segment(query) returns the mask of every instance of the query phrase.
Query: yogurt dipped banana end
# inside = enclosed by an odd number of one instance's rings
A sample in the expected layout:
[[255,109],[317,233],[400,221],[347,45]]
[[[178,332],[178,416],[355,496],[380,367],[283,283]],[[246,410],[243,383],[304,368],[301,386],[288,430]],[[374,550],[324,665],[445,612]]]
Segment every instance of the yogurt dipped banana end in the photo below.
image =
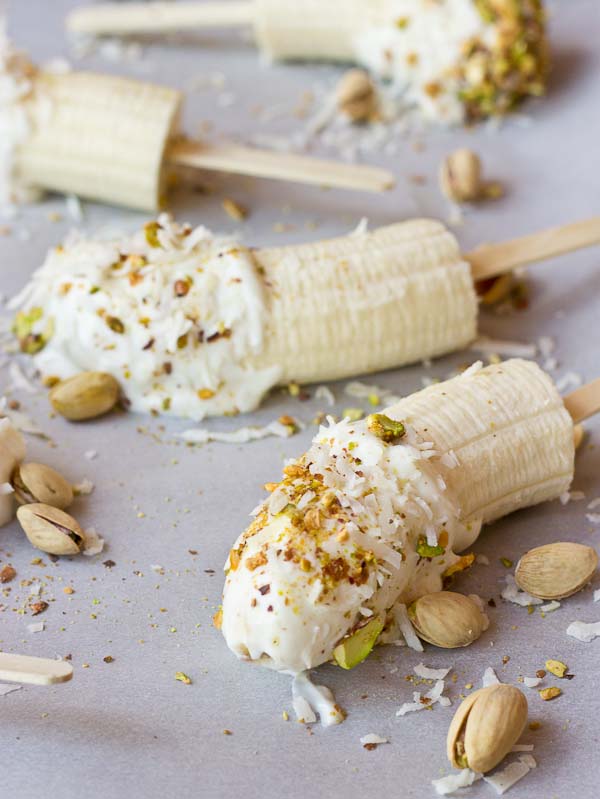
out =
[[45,262],[9,306],[16,312],[14,329],[22,351],[31,354],[42,376],[51,383],[83,371],[107,372],[117,379],[131,409],[201,419],[207,416],[251,411],[271,387],[278,384],[317,382],[394,367],[462,348],[476,337],[477,300],[469,265],[462,257],[455,238],[437,221],[417,220],[314,244],[254,250],[202,228],[193,229],[162,216],[131,235],[93,239],[77,234],[49,253]]
[[[471,546],[483,525],[520,508],[558,497],[571,483],[574,467],[573,422],[550,378],[534,363],[516,359],[482,369],[478,364],[460,376],[429,387],[360,422],[344,421],[321,428],[307,454],[285,468],[285,476],[258,510],[254,521],[235,543],[227,560],[221,624],[227,644],[239,658],[295,674],[333,659],[341,643],[352,664],[363,659],[377,640],[393,639],[396,620],[408,602],[442,588],[444,577],[469,565],[473,557],[455,554]],[[358,637],[360,653],[349,651]]]

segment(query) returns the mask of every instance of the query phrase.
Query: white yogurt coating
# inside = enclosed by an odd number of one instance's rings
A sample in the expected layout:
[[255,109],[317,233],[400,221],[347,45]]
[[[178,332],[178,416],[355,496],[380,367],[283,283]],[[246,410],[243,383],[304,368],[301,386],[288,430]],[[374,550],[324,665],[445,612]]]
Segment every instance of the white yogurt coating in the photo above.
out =
[[31,334],[47,338],[47,343],[33,358],[43,376],[63,379],[82,371],[95,370],[111,373],[120,382],[129,407],[136,411],[163,413],[199,420],[210,415],[234,414],[255,409],[263,396],[279,379],[279,366],[255,370],[249,360],[260,352],[263,344],[265,308],[263,285],[251,252],[229,239],[213,237],[207,229],[180,226],[165,215],[131,236],[105,240],[73,234],[62,247],[54,249],[23,291],[9,305],[32,318]]
[[0,208],[35,199],[39,194],[20,184],[15,168],[15,154],[20,145],[24,143],[32,132],[32,107],[34,103],[34,88],[32,79],[36,70],[26,55],[13,47],[6,36],[2,19],[0,19]]
[[10,522],[14,516],[15,506],[12,492],[5,492],[3,487],[9,484],[14,470],[24,459],[26,452],[26,446],[23,436],[14,427],[8,418],[4,417],[0,414],[0,527]]
[[[222,611],[222,630],[230,648],[238,657],[295,674],[330,660],[335,646],[360,623],[378,614],[393,620],[393,607],[442,588],[443,573],[461,559],[452,550],[465,548],[478,536],[480,524],[464,525],[460,522],[460,511],[447,489],[444,474],[456,465],[455,459],[435,452],[430,442],[420,440],[410,426],[398,443],[388,444],[368,429],[367,421],[329,423],[321,428],[306,456],[286,469],[287,476],[258,510],[257,519],[237,541],[228,559]],[[431,558],[418,555],[417,544],[437,545],[439,539],[444,551]]]
[[389,23],[375,27],[368,27],[355,38],[357,60],[379,77],[391,81],[394,91],[409,105],[416,106],[427,118],[449,124],[461,123],[464,119],[464,106],[458,95],[459,85],[456,68],[463,59],[462,47],[467,40],[475,37],[491,47],[496,42],[497,32],[495,26],[486,23],[478,12],[474,0],[394,0],[388,4]]

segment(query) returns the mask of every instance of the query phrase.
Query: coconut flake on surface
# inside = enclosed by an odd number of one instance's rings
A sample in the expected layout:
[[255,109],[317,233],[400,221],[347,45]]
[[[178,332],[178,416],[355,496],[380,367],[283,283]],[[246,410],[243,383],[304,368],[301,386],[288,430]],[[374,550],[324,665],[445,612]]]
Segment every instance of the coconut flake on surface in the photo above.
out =
[[534,597],[523,591],[517,585],[513,574],[508,574],[505,579],[506,583],[506,586],[501,593],[501,597],[506,600],[523,607],[526,607],[530,605],[539,605],[543,603],[541,599]]
[[586,513],[586,518],[590,523],[595,524],[600,524],[600,513]]
[[9,375],[12,383],[11,388],[16,390],[20,390],[30,394],[35,394],[39,393],[39,387],[35,386],[25,374],[19,363],[14,360],[9,363]]
[[542,682],[542,678],[536,677],[524,677],[523,681],[526,687],[530,688],[534,688],[538,686]]
[[589,510],[594,510],[599,507],[600,507],[600,497],[597,497],[588,503],[587,508]]
[[416,675],[424,679],[443,680],[451,670],[452,667],[437,669],[430,668],[421,663],[413,668]]
[[22,689],[23,685],[9,684],[0,684],[0,697],[8,694]]
[[533,344],[495,339],[485,336],[481,336],[470,346],[469,350],[491,354],[497,354],[501,356],[512,357],[534,358],[537,353],[537,347]]
[[81,496],[91,494],[93,491],[95,486],[93,482],[86,478],[72,486],[74,493]]
[[390,390],[376,385],[365,384],[359,381],[351,381],[345,387],[344,391],[346,395],[359,399],[366,399],[368,400],[377,399],[377,404],[381,404],[385,403],[389,405],[394,404],[401,399],[395,396]]
[[437,703],[444,707],[451,705],[450,699],[442,694],[446,683],[440,678],[428,692],[423,695],[419,691],[413,692],[413,702],[404,703],[396,712],[396,716],[400,717],[412,712],[416,712],[431,707]]
[[89,528],[84,532],[85,540],[85,545],[82,553],[86,556],[91,557],[101,553],[103,551],[105,543],[103,538],[98,535],[94,528]]
[[481,565],[489,566],[490,564],[489,558],[485,555],[481,554],[477,554],[475,558],[475,563]]
[[316,388],[315,393],[315,399],[319,400],[323,400],[331,407],[335,405],[335,396],[329,387],[325,385],[321,385]]
[[4,483],[0,483],[0,496],[5,496],[14,493],[14,491],[13,487],[10,483],[6,482]]
[[595,602],[600,601],[600,589],[596,589],[593,594],[593,601]]
[[13,410],[8,407],[6,397],[0,398],[0,413],[8,418],[13,426],[20,432],[46,439],[49,438],[41,429],[27,414],[20,410]]
[[431,780],[435,790],[438,795],[446,795],[451,794],[460,789],[471,786],[475,782],[481,779],[483,775],[475,772],[467,768],[455,774],[450,774],[442,778],[435,780]]
[[74,222],[78,224],[82,223],[84,218],[83,208],[79,197],[73,194],[70,194],[65,197],[65,202],[67,213]]
[[540,610],[545,613],[552,612],[560,608],[561,604],[558,600],[553,600],[546,604],[540,606]]
[[566,631],[566,634],[580,641],[588,643],[600,636],[600,622],[588,623],[580,621],[575,621],[569,625]]
[[311,724],[316,722],[317,718],[308,701],[303,696],[297,696],[293,698],[293,707],[298,721],[307,724]]
[[484,672],[482,679],[482,683],[483,687],[487,687],[491,685],[502,684],[498,677],[496,673],[492,667],[488,667]]
[[33,623],[27,625],[27,629],[29,633],[38,633],[44,631],[45,627],[45,622],[42,621]]
[[423,652],[424,650],[420,640],[417,635],[408,616],[406,605],[398,603],[394,609],[394,615],[401,633],[402,634],[407,645],[416,651]]
[[228,432],[210,431],[204,428],[197,428],[186,430],[176,435],[176,437],[193,444],[205,444],[211,442],[242,444],[272,436],[282,438],[287,438],[294,434],[290,425],[284,425],[278,421],[274,421],[263,427],[244,427],[234,431]]
[[483,779],[495,789],[498,795],[502,795],[517,782],[527,775],[531,769],[536,767],[536,760],[530,755],[522,755],[518,760],[513,762],[503,769],[490,776],[484,776]]
[[583,380],[581,376],[574,372],[570,371],[565,374],[556,380],[555,383],[556,389],[561,393],[575,389],[579,387],[583,384]]
[[85,451],[84,456],[87,460],[93,460],[97,458],[99,453],[95,450],[92,449],[90,450]]
[[373,733],[360,737],[360,742],[363,746],[366,745],[376,745],[389,743],[389,739],[385,738]]

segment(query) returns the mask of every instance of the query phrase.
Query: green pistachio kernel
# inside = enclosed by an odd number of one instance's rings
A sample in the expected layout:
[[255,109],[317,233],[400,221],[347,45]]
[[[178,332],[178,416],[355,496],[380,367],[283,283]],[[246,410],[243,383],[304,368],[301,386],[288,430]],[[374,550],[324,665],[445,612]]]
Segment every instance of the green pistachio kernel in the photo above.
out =
[[402,422],[394,420],[383,414],[371,414],[367,419],[367,426],[370,432],[387,443],[393,442],[405,434],[405,428]]
[[433,546],[428,544],[424,536],[420,536],[417,543],[416,550],[418,555],[423,558],[431,558],[443,555],[445,552],[445,548],[439,544]]

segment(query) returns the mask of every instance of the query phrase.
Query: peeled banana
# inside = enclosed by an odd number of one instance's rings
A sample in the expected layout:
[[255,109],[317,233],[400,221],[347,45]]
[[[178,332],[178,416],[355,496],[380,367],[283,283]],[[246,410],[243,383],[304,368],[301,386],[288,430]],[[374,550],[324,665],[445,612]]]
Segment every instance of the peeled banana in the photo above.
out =
[[13,519],[15,506],[12,489],[10,483],[14,470],[24,459],[26,452],[24,437],[18,432],[7,418],[2,416],[0,411],[0,527]]
[[[236,541],[227,560],[221,624],[227,644],[238,657],[295,674],[332,659],[335,648],[378,620],[375,630],[393,628],[404,605],[425,594],[442,589],[443,578],[468,566],[474,557],[454,554],[472,545],[482,525],[518,509],[557,497],[569,488],[574,472],[573,422],[549,376],[534,363],[516,359],[485,368],[475,365],[458,377],[422,390],[382,412],[357,423],[347,420],[321,428],[308,452],[284,468],[285,476],[259,508],[251,525]],[[353,652],[355,663],[362,653]]]
[[453,122],[506,113],[522,98],[543,93],[548,64],[544,25],[545,17],[541,0],[442,0],[326,0],[256,0],[246,3],[189,3],[174,9],[160,2],[122,6],[112,4],[79,8],[70,15],[67,24],[71,30],[88,33],[126,33],[168,31],[186,28],[253,24],[256,41],[267,56],[276,59],[312,59],[360,63],[380,77],[391,81],[398,94],[430,116],[445,122]]
[[462,348],[476,337],[477,301],[469,265],[462,258],[455,238],[437,221],[419,220],[312,244],[252,251],[204,230],[180,226],[164,216],[133,235],[105,241],[76,236],[49,253],[45,262],[10,305],[17,312],[14,328],[22,350],[34,356],[38,368],[46,379],[66,378],[80,371],[107,371],[118,380],[133,410],[174,414],[194,418],[253,410],[270,387],[279,383],[320,381],[389,368]]

